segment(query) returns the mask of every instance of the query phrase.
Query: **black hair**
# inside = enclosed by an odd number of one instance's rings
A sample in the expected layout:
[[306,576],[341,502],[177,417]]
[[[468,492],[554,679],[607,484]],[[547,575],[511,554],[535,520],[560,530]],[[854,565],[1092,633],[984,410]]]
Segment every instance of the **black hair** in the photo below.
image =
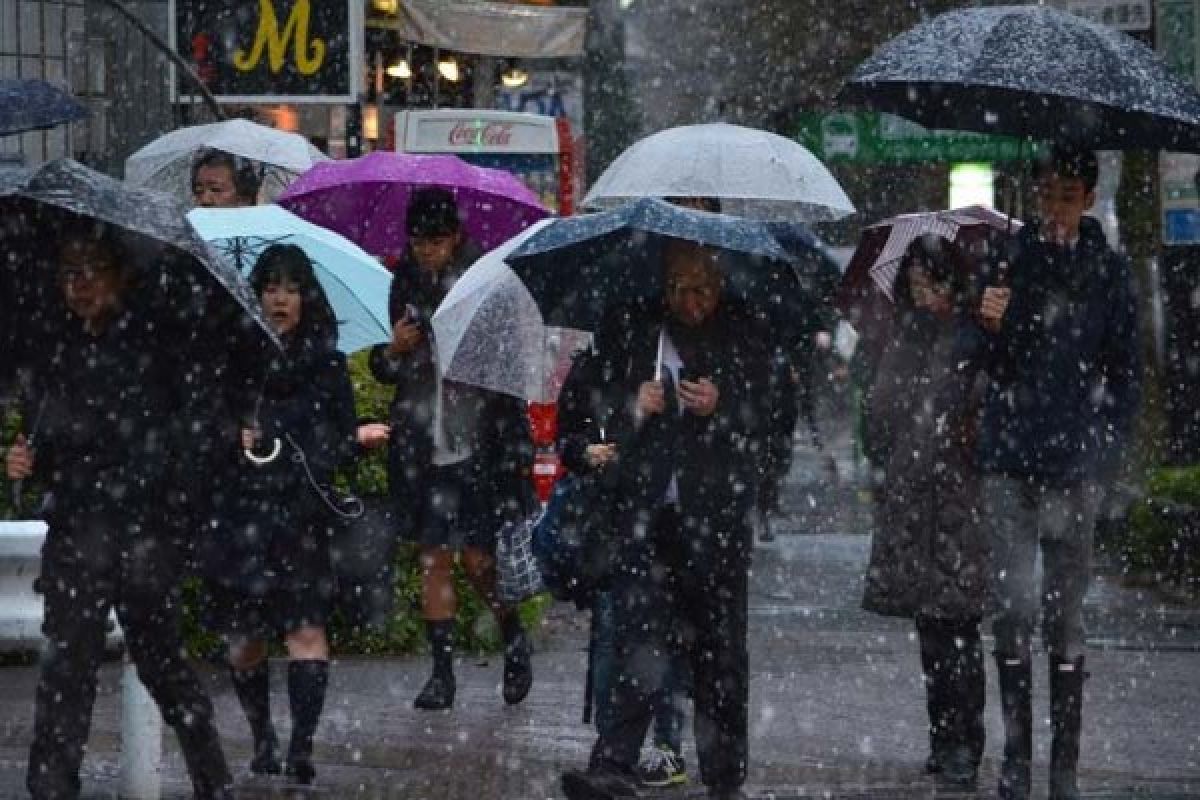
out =
[[916,238],[910,243],[899,265],[893,287],[893,299],[897,309],[911,309],[913,303],[910,280],[911,269],[920,261],[926,268],[933,282],[938,284],[949,283],[956,307],[960,304],[969,287],[968,283],[971,272],[969,259],[962,249],[946,238],[933,234],[928,234]]
[[258,297],[262,297],[269,285],[283,283],[292,283],[296,285],[301,296],[301,316],[296,330],[293,335],[296,345],[306,342],[322,347],[334,348],[337,336],[337,321],[326,295],[317,278],[311,260],[302,248],[290,244],[273,244],[262,250],[249,277],[249,282]]
[[1050,174],[1066,178],[1076,178],[1082,181],[1086,190],[1090,192],[1095,189],[1099,174],[1098,161],[1094,151],[1070,143],[1056,142],[1038,158],[1035,174],[1040,178]]
[[406,213],[406,228],[409,236],[441,236],[459,233],[461,225],[457,204],[453,193],[448,189],[437,187],[429,187],[412,191]]
[[191,172],[191,184],[195,186],[200,170],[204,168],[227,168],[233,178],[235,192],[238,198],[244,202],[252,203],[256,202],[262,179],[260,169],[251,161],[220,150],[209,148],[200,151],[192,163]]

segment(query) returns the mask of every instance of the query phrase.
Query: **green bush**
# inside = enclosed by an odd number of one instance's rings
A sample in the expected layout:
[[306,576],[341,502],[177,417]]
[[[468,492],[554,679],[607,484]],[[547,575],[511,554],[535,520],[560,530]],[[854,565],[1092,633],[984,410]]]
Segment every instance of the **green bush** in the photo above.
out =
[[1155,469],[1148,475],[1146,496],[1130,507],[1128,531],[1123,554],[1127,570],[1137,573],[1149,573],[1159,576],[1166,575],[1179,544],[1180,524],[1179,512],[1191,509],[1200,514],[1200,466]]

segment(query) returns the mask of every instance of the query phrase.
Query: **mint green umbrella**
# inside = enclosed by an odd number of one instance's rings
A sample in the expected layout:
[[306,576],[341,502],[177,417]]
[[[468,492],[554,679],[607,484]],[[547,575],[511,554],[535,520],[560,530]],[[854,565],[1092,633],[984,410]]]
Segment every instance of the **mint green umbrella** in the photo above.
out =
[[188,219],[199,234],[219,254],[224,256],[244,275],[248,276],[261,252],[271,244],[292,244],[302,248],[312,261],[319,281],[338,320],[338,349],[348,354],[391,339],[388,304],[391,274],[371,256],[345,237],[309,222],[275,204],[242,208],[222,209],[197,208],[187,214]]

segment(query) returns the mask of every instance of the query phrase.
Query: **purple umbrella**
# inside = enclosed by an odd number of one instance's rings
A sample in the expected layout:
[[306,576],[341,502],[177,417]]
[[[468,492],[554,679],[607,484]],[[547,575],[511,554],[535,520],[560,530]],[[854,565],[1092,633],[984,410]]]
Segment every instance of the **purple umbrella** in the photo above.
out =
[[551,213],[541,205],[536,194],[509,172],[473,166],[453,155],[420,155],[378,151],[357,159],[322,162],[306,172],[280,196],[278,203],[303,218],[345,236],[376,257],[401,255],[406,245],[406,213],[411,191],[427,187],[443,187],[454,193],[467,235],[488,251]]

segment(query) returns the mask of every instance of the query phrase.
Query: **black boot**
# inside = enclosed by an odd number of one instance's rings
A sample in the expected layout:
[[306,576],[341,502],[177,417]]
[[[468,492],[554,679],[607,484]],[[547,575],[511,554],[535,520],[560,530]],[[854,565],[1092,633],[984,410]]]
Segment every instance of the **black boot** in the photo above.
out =
[[947,708],[946,697],[946,658],[942,639],[935,625],[925,618],[917,618],[918,637],[926,695],[927,709],[929,720],[930,753],[925,762],[924,772],[935,775],[941,773],[949,751],[949,742],[946,721]]
[[324,705],[328,681],[328,660],[291,660],[288,671],[288,686],[292,725],[292,730],[287,757],[286,775],[297,783],[307,785],[314,782],[315,770],[312,760],[313,739]]
[[1081,726],[1082,690],[1086,674],[1084,670],[1084,659],[1081,655],[1072,661],[1066,661],[1050,656],[1051,720],[1053,732],[1049,781],[1049,800],[1079,800],[1079,791],[1077,786],[1076,771],[1079,754]]
[[998,654],[996,656],[1005,731],[1004,755],[998,787],[999,800],[1025,800],[1029,797],[1031,781],[1032,737],[1032,673],[1030,661]]
[[505,652],[502,695],[507,705],[514,705],[521,703],[529,693],[533,680],[529,640],[520,622],[519,617],[515,609],[507,614],[502,622],[505,644]]
[[456,687],[453,669],[454,620],[426,621],[426,630],[432,653],[433,669],[431,676],[414,702],[414,708],[421,710],[443,710],[451,708],[454,703]]
[[281,768],[277,754],[278,742],[270,714],[269,675],[269,663],[265,660],[247,670],[241,670],[230,666],[230,676],[236,693],[250,726],[253,738],[253,756],[250,763],[250,772],[257,774],[279,775]]

